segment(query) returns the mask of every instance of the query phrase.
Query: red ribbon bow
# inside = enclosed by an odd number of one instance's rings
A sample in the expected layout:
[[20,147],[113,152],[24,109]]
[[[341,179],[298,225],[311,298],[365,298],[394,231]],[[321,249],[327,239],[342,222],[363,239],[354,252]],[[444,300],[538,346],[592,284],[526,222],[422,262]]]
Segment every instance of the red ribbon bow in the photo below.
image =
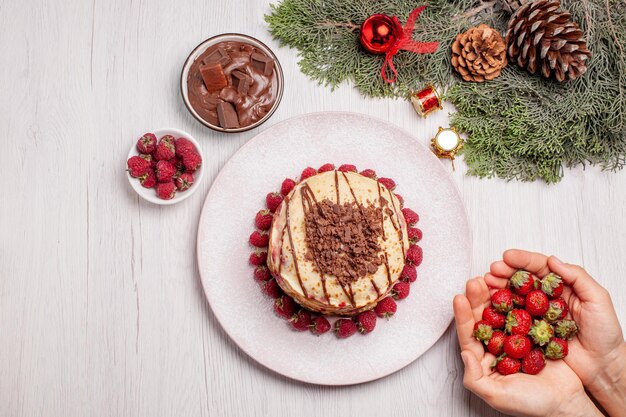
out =
[[[420,6],[411,12],[407,20],[406,24],[403,28],[403,32],[398,37],[394,45],[390,50],[386,52],[384,64],[381,69],[381,77],[388,83],[392,83],[396,81],[397,77],[397,71],[393,63],[393,56],[400,50],[405,50],[421,54],[432,53],[436,51],[438,47],[439,42],[419,42],[412,39],[412,35],[416,21],[420,14],[427,6]],[[387,65],[394,74],[393,79],[389,79],[387,76]],[[401,27],[401,25],[397,17],[393,15],[392,19]]]

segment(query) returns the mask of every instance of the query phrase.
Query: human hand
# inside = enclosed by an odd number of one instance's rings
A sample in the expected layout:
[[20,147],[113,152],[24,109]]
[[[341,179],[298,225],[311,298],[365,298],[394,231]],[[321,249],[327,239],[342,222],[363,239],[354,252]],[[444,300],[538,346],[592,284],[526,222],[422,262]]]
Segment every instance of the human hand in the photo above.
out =
[[517,250],[509,250],[504,253],[503,260],[491,264],[490,273],[485,276],[486,284],[494,288],[504,288],[507,284],[508,279],[517,269],[524,269],[542,278],[550,272],[560,275],[566,284],[562,297],[567,301],[572,317],[577,323],[581,331],[569,343],[569,354],[564,359],[567,364],[578,376],[586,388],[600,403],[611,416],[626,415],[626,345],[620,324],[608,292],[601,286],[580,266],[565,264],[553,256],[549,257],[541,254]]
[[545,368],[538,375],[529,375],[521,373],[505,376],[491,370],[491,364],[495,361],[495,356],[484,350],[483,344],[473,337],[474,322],[481,320],[482,312],[490,303],[490,291],[484,278],[480,277],[466,282],[466,295],[457,295],[454,300],[454,309],[457,333],[461,350],[461,355],[465,365],[464,386],[479,396],[494,408],[502,412],[518,416],[588,416],[601,415],[586,394],[580,380],[568,365],[563,361],[547,361]]

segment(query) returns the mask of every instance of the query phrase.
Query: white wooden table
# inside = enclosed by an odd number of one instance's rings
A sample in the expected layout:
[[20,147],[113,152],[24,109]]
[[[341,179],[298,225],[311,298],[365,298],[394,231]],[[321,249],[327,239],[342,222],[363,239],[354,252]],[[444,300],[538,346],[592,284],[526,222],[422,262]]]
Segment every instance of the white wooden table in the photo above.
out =
[[[462,365],[452,327],[422,358],[390,377],[368,384],[342,388],[311,386],[293,382],[261,367],[235,347],[213,317],[200,286],[195,255],[195,236],[201,205],[212,180],[228,158],[251,137],[275,123],[303,113],[328,110],[348,110],[377,116],[412,131],[425,144],[440,125],[446,125],[446,110],[421,121],[404,101],[364,99],[348,85],[332,92],[313,83],[298,71],[296,51],[278,47],[267,31],[262,15],[270,10],[267,2],[222,0],[156,1],[101,0],[85,1],[6,0],[0,3],[0,110],[0,169],[4,182],[0,205],[0,416],[305,416],[340,415],[363,416],[458,416],[499,415],[462,387]],[[557,254],[561,259],[582,264],[611,291],[623,326],[626,322],[626,233],[626,172],[606,173],[593,169],[568,171],[562,183],[551,186],[464,177],[465,166],[459,161],[453,175],[462,193],[473,230],[474,252],[473,274],[483,274],[507,247],[519,247]],[[215,34],[232,31],[247,33],[269,43],[285,68],[285,96],[276,114],[256,131],[229,136],[211,132],[193,119],[182,104],[178,85],[181,66],[189,51],[202,40]],[[207,177],[198,192],[182,204],[163,208],[144,202],[129,188],[124,171],[125,156],[133,140],[145,131],[164,126],[183,128],[200,139],[206,156]]]

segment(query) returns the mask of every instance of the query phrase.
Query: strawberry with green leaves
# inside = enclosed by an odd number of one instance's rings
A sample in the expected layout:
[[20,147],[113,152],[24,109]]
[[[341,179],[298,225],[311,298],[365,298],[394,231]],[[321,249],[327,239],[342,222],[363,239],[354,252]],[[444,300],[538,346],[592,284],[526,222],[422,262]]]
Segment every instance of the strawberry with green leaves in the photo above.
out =
[[546,358],[555,360],[558,359],[562,359],[566,357],[568,353],[568,343],[566,340],[558,338],[552,338],[545,348],[545,354]]
[[531,273],[527,271],[523,270],[517,270],[509,280],[509,284],[512,292],[522,296],[527,295],[531,291],[537,288],[538,279]]
[[514,309],[507,314],[506,320],[505,331],[510,334],[522,335],[525,336],[530,330],[532,323],[532,319],[530,315],[527,311],[518,309]]
[[541,289],[550,299],[554,299],[560,297],[563,292],[564,284],[562,279],[558,274],[550,273],[541,280]]
[[547,344],[554,335],[554,330],[552,326],[547,321],[543,320],[535,320],[528,334],[529,336],[536,345],[543,346]]
[[502,289],[497,291],[492,295],[491,300],[492,305],[495,310],[499,313],[508,313],[513,307],[513,300],[511,291],[507,289]]

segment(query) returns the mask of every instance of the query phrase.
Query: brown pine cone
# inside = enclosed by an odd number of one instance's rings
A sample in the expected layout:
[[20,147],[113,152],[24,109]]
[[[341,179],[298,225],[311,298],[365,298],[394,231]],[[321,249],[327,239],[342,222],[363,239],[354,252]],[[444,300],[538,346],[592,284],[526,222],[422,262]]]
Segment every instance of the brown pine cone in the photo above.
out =
[[477,27],[470,28],[467,32],[457,35],[452,47],[452,65],[465,81],[482,82],[493,79],[500,75],[502,69],[507,65],[506,50],[505,42],[500,34],[495,30],[484,24],[482,24]]
[[567,12],[560,10],[560,2],[556,0],[536,0],[524,4],[513,15],[509,23],[506,39],[509,58],[523,68],[534,74],[539,70],[546,79],[553,75],[559,82],[563,82],[566,78],[573,79],[577,78],[587,71],[586,62],[591,55],[583,38],[583,32],[576,23],[572,21],[572,16]]

